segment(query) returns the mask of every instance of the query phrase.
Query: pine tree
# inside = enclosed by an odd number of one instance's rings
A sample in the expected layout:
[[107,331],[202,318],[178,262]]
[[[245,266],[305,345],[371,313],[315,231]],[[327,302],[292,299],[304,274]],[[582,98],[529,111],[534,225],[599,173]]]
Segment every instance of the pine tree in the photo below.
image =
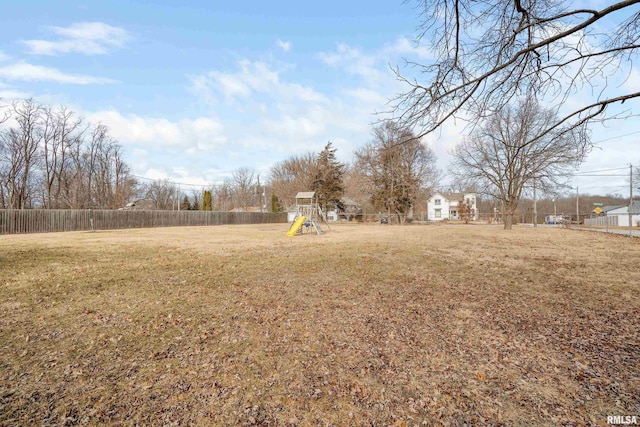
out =
[[323,150],[319,154],[317,160],[317,171],[313,185],[313,189],[316,193],[320,205],[325,212],[331,208],[344,209],[341,200],[344,193],[343,177],[345,170],[345,166],[337,160],[335,155],[336,149],[332,147],[332,142],[328,142]]
[[197,193],[194,193],[193,196],[193,200],[191,203],[191,209],[196,211],[201,209],[199,198]]
[[192,210],[192,206],[186,194],[183,198],[183,199],[181,202],[180,209],[183,210]]

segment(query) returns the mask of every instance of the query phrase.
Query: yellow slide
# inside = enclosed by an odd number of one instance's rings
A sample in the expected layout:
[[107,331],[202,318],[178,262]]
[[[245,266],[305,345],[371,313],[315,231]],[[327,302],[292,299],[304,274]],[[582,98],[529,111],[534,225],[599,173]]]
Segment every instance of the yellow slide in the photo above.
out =
[[302,226],[306,219],[306,217],[304,216],[299,216],[291,227],[287,234],[289,236],[295,236],[295,235]]

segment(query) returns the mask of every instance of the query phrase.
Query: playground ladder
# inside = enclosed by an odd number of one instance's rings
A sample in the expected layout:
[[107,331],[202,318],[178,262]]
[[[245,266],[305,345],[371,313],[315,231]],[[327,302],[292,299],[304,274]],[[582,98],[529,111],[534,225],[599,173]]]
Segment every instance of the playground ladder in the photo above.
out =
[[316,231],[318,235],[321,235],[325,233],[323,231],[319,224],[319,221],[312,219],[311,218],[311,222]]

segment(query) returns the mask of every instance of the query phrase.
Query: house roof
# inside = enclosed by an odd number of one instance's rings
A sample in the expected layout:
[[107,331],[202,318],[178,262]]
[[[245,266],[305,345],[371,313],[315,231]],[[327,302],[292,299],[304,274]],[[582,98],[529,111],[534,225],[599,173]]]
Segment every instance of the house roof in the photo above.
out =
[[437,196],[439,196],[443,198],[444,199],[451,201],[455,201],[457,202],[464,199],[466,195],[475,195],[475,193],[449,193],[435,192],[431,197],[431,199]]
[[614,210],[625,207],[624,205],[613,205],[611,206],[607,206],[601,207],[601,209],[603,212],[607,212],[613,210]]
[[[621,205],[619,206],[612,206],[611,207],[612,208],[608,210],[604,209],[610,207],[611,206],[606,206],[604,206],[606,207],[601,209],[606,212],[610,212],[619,210],[622,211],[617,213],[629,213],[629,205]],[[631,213],[635,215],[640,214],[640,200],[634,200],[631,204]]]
[[[610,206],[604,207],[601,209],[605,212],[611,212],[619,210],[622,211],[617,213],[628,213],[629,211],[629,206],[627,205],[620,205],[618,206]],[[640,214],[640,201],[633,200],[631,208],[631,213],[634,214]]]
[[298,192],[296,196],[296,199],[309,199],[314,198],[315,194],[316,193],[312,191],[310,192]]

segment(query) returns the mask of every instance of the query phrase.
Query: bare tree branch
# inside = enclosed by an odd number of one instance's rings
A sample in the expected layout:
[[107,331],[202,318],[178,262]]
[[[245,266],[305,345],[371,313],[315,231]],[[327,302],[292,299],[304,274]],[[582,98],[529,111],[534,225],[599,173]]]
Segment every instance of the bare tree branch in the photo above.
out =
[[[623,72],[621,58],[630,62],[638,53],[640,33],[640,15],[636,7],[640,0],[618,1],[599,10],[583,9],[570,10],[570,2],[563,0],[537,0],[505,2],[498,0],[475,1],[471,0],[421,0],[424,21],[417,42],[429,45],[437,55],[436,62],[426,65],[408,62],[405,70],[394,69],[397,79],[409,88],[391,101],[394,120],[415,131],[416,139],[431,133],[453,118],[462,118],[474,124],[509,104],[516,97],[526,96],[533,89],[539,96],[554,95],[557,113],[570,94],[584,85],[600,85],[600,93],[589,106],[561,114],[558,124],[580,126],[586,123],[616,117],[607,115],[606,107],[612,103],[640,97],[640,93],[609,93],[613,89],[606,84],[608,78]],[[597,25],[607,17],[608,33],[598,32]],[[412,69],[421,81],[411,76]],[[427,34],[432,36],[428,42],[425,38]],[[626,14],[626,18],[620,19],[620,14]]]

